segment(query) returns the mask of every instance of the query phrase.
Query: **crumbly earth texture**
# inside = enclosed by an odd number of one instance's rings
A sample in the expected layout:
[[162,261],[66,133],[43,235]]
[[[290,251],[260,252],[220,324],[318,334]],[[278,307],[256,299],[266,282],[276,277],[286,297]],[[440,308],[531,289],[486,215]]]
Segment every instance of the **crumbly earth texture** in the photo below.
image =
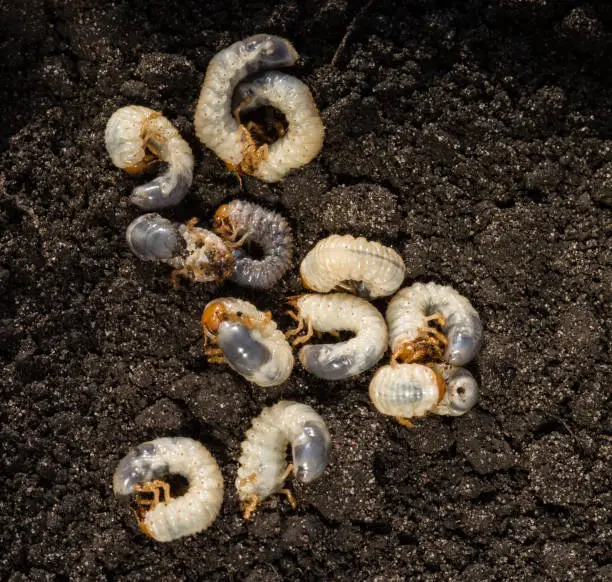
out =
[[[382,581],[419,580],[609,580],[611,532],[610,312],[610,208],[612,204],[612,4],[604,1],[496,0],[373,2],[338,0],[248,2],[187,0],[179,3],[83,0],[10,0],[0,4],[0,359],[0,578],[14,582],[37,580]],[[286,385],[269,391],[253,387],[226,367],[205,362],[199,316],[204,305],[218,295],[242,297],[272,312],[283,329],[293,323],[284,314],[283,297],[301,292],[298,263],[317,240],[333,232],[369,236],[392,246],[405,257],[410,281],[432,281],[453,286],[470,299],[482,316],[486,338],[479,358],[470,368],[481,384],[482,396],[475,410],[461,418],[427,417],[412,431],[377,413],[367,398],[371,373],[333,384],[319,381],[298,367]],[[114,109],[132,102],[163,111],[193,147],[196,160],[194,184],[181,206],[164,215],[182,221],[197,215],[207,226],[217,205],[236,197],[259,202],[288,216],[296,235],[296,264],[275,289],[264,294],[226,285],[170,284],[168,268],[133,258],[123,238],[126,227],[140,212],[127,199],[138,180],[113,167],[104,148],[104,125]],[[243,187],[193,135],[193,113],[208,61],[218,50],[259,31],[291,38],[302,57],[293,72],[310,86],[328,130],[323,151],[314,162],[274,186],[246,177]],[[111,477],[119,459],[138,442],[175,434],[200,439],[218,459],[227,485],[222,513],[207,532],[167,544],[156,543],[139,532],[133,514],[112,495]],[[333,440],[330,466],[322,480],[306,486],[293,482],[298,508],[273,498],[245,523],[233,487],[240,444],[253,416],[282,397],[312,404],[327,420]]]

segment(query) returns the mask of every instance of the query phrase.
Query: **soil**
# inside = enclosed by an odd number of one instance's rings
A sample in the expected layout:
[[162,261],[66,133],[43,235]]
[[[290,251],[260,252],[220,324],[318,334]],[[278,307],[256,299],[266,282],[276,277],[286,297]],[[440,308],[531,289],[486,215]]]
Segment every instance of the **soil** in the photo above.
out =
[[[242,580],[252,582],[290,580],[380,581],[419,580],[610,580],[611,441],[609,332],[610,244],[612,193],[612,4],[606,1],[482,0],[375,0],[360,14],[362,3],[352,0],[253,2],[191,0],[174,3],[79,0],[10,0],[0,4],[0,152],[0,415],[0,578],[16,582],[35,580]],[[199,313],[216,296],[240,296],[272,311],[281,327],[289,327],[282,298],[301,292],[297,264],[318,239],[335,232],[367,236],[397,248],[408,265],[408,281],[433,281],[455,287],[472,301],[485,323],[485,347],[471,369],[481,384],[481,402],[461,418],[426,417],[412,431],[375,412],[366,392],[371,373],[344,382],[319,382],[298,366],[285,386],[266,390],[253,387],[226,367],[208,364],[203,356]],[[219,287],[186,283],[173,290],[167,267],[139,261],[125,247],[125,228],[140,212],[127,201],[131,188],[140,181],[113,167],[104,147],[103,128],[114,109],[133,102],[164,111],[193,147],[197,163],[194,184],[183,204],[165,215],[182,221],[197,215],[207,225],[217,205],[240,196],[287,215],[296,233],[296,265],[273,291],[260,293],[225,284]],[[310,85],[327,127],[324,149],[315,161],[273,186],[247,177],[242,192],[236,179],[194,136],[193,114],[206,67],[215,52],[257,31],[291,38],[302,57],[292,73]],[[227,483],[222,513],[208,531],[169,544],[156,543],[139,532],[131,512],[114,498],[110,481],[118,460],[133,446],[157,436],[197,437],[216,455]],[[310,403],[325,416],[334,439],[331,463],[323,479],[305,487],[292,483],[299,504],[295,512],[284,499],[269,499],[250,522],[243,521],[233,485],[241,441],[253,416],[282,397]]]

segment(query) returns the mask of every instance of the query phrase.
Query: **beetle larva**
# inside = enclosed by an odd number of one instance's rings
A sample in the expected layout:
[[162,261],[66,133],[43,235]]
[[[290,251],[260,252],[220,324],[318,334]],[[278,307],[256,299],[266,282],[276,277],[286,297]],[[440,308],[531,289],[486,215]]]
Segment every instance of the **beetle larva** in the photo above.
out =
[[370,383],[369,390],[371,401],[381,413],[395,417],[403,424],[411,425],[406,419],[423,416],[428,413],[443,415],[460,416],[469,411],[477,403],[479,390],[476,380],[467,370],[446,364],[432,364],[431,367],[419,364],[398,364],[384,366],[377,370]]
[[[240,285],[257,289],[269,289],[277,283],[290,266],[293,254],[293,239],[290,226],[280,214],[245,201],[236,200],[219,207],[215,214],[214,227],[216,231],[234,250],[235,267],[230,279]],[[242,248],[235,248],[246,242],[253,242],[259,246],[263,254],[262,259],[255,259],[248,256]],[[235,242],[238,237],[241,241]]]
[[[387,309],[386,318],[389,329],[389,341],[393,359],[408,363],[422,361],[432,361],[444,359],[447,363],[458,366],[464,365],[473,359],[480,349],[482,334],[482,326],[479,315],[468,300],[450,287],[431,283],[424,284],[417,283],[401,290],[392,298]],[[437,323],[441,327],[442,332],[429,324]]]
[[[274,493],[285,493],[294,507],[295,502],[289,490],[282,489],[285,480],[292,471],[298,480],[304,483],[312,482],[323,473],[328,463],[330,436],[324,420],[310,406],[290,401],[281,401],[273,406],[265,408],[259,417],[255,418],[243,441],[236,481],[236,488],[243,506],[245,519],[249,519],[259,503]],[[293,462],[290,466],[286,463],[286,450],[291,444]]]
[[131,105],[116,110],[108,121],[105,132],[106,147],[114,165],[132,174],[138,174],[145,170],[150,164],[159,159],[167,163],[168,167],[164,173],[146,184],[134,187],[130,199],[134,204],[145,210],[153,210],[177,205],[184,197],[192,183],[194,161],[191,149],[168,119],[158,112],[142,106]]
[[405,265],[401,256],[392,249],[377,242],[369,241],[362,237],[356,238],[350,235],[331,235],[317,243],[306,256],[300,265],[300,273],[304,286],[315,291],[324,293],[337,289],[347,290],[369,299],[392,294],[399,288],[405,278]]
[[[238,107],[233,112],[234,94],[240,82],[253,73],[294,65],[299,56],[289,41],[273,35],[259,34],[233,44],[215,55],[209,64],[198,102],[194,121],[197,137],[225,162],[229,169],[239,175],[243,173],[255,175],[261,179],[272,182],[280,180],[290,170],[309,162],[321,149],[324,131],[316,106],[307,87],[299,81],[277,73],[247,82],[237,95]],[[285,135],[270,147],[266,144],[258,146],[248,128],[237,119],[240,112],[270,104],[283,112],[290,127]]]
[[269,312],[261,312],[251,303],[236,298],[219,298],[207,304],[202,315],[202,323],[206,346],[209,342],[219,347],[206,347],[205,352],[211,362],[225,362],[233,369],[254,384],[264,387],[276,386],[286,381],[291,373],[294,363],[292,350],[283,333],[278,329]]
[[233,255],[220,238],[212,232],[196,227],[197,219],[193,219],[185,224],[173,223],[155,213],[149,213],[136,218],[126,229],[126,239],[131,250],[139,259],[163,262],[173,267],[172,281],[176,284],[178,277],[184,277],[196,282],[220,282],[230,276],[234,266]]
[[274,142],[247,150],[240,166],[243,172],[267,182],[279,182],[292,170],[308,164],[322,149],[324,137],[324,128],[318,110],[308,87],[295,77],[276,71],[268,71],[252,80],[241,83],[236,90],[235,101],[239,102],[238,109],[242,114],[264,106],[272,106],[283,113],[288,124],[286,132]]
[[[135,497],[136,515],[141,530],[147,535],[160,542],[166,542],[197,533],[207,528],[215,521],[223,502],[223,479],[215,459],[201,443],[190,438],[174,437],[156,439],[139,445],[128,453],[119,463],[113,477],[113,491],[119,497]],[[180,475],[188,481],[188,490],[180,497],[170,497],[170,484],[163,480],[174,473]]]
[[292,315],[298,322],[298,328],[286,334],[289,337],[305,331],[305,335],[299,336],[293,340],[294,345],[308,341],[313,336],[313,331],[333,333],[340,331],[349,331],[354,333],[356,337],[334,344],[322,344],[305,346],[300,350],[299,359],[306,370],[323,379],[334,380],[342,379],[362,373],[376,364],[386,351],[388,335],[384,319],[377,309],[365,300],[349,294],[337,293],[325,295],[313,294],[300,296],[289,301],[297,313]]

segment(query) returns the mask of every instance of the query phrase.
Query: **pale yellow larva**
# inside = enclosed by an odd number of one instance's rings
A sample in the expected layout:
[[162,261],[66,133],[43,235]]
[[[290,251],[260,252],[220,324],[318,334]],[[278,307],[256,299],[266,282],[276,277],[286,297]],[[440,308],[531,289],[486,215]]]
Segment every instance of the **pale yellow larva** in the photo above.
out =
[[[307,87],[300,81],[288,75],[269,70],[293,65],[300,56],[288,40],[268,34],[258,34],[235,43],[215,55],[209,64],[201,90],[194,121],[196,133],[201,142],[215,152],[231,170],[239,174],[246,173],[269,182],[279,181],[292,169],[302,166],[312,160],[322,148],[324,129],[317,108]],[[269,105],[284,113],[288,126],[286,133],[271,145],[257,145],[247,128],[237,120],[239,113]],[[257,73],[263,73],[241,84],[243,80]],[[232,103],[238,103],[235,110]]]
[[[254,419],[251,427],[246,433],[243,443],[235,485],[244,510],[244,518],[248,519],[260,502],[275,493],[286,492],[293,504],[293,498],[283,487],[285,480],[292,471],[298,480],[306,484],[320,477],[328,464],[330,437],[326,424],[320,415],[308,405],[290,401],[281,401],[273,406],[264,408],[260,416]],[[287,448],[290,444],[292,449],[292,465],[287,464]]]
[[322,149],[324,138],[324,127],[317,108],[310,91],[303,82],[292,76],[276,71],[268,71],[250,81],[240,84],[236,91],[235,99],[240,103],[247,103],[241,109],[242,113],[265,106],[272,106],[283,113],[287,124],[287,130],[281,137],[272,143],[247,153],[241,164],[241,170],[267,182],[279,182],[292,170],[304,166],[314,159]]
[[259,311],[252,303],[242,300],[229,297],[216,299],[207,304],[202,315],[202,323],[205,341],[219,347],[207,346],[205,351],[211,362],[225,362],[234,370],[251,382],[262,387],[276,386],[286,381],[289,377],[294,365],[294,359],[291,347],[282,332],[278,329],[269,312]]
[[369,392],[371,401],[381,413],[403,419],[421,417],[429,413],[441,415],[459,416],[469,411],[477,402],[479,390],[475,379],[467,370],[446,364],[433,364],[429,366],[414,364],[386,365],[377,370],[370,383]]
[[192,150],[168,119],[159,112],[141,106],[131,105],[119,109],[112,114],[107,123],[105,131],[105,141],[107,150],[114,165],[130,173],[137,174],[145,170],[156,158],[168,163],[168,168],[164,173],[146,184],[134,187],[130,199],[134,204],[145,210],[153,210],[177,205],[183,198],[192,184],[194,161]]
[[356,336],[344,341],[332,344],[320,344],[304,346],[300,351],[299,358],[305,369],[322,379],[335,380],[347,378],[361,373],[372,367],[380,360],[387,348],[387,328],[383,317],[373,305],[363,299],[344,293],[316,294],[303,295],[289,302],[296,310],[295,317],[298,321],[298,328],[286,335],[291,336],[303,331],[307,334],[294,339],[294,344],[304,343],[311,337],[314,331],[332,333],[343,331],[353,332]]
[[303,285],[312,290],[323,293],[338,289],[348,290],[369,299],[392,294],[400,287],[405,277],[405,265],[401,256],[392,249],[377,242],[369,241],[362,237],[356,238],[350,235],[331,235],[317,243],[306,256],[299,267]]
[[[482,326],[479,315],[468,300],[452,288],[432,283],[416,283],[401,290],[391,299],[386,312],[386,319],[389,330],[389,342],[393,359],[403,361],[407,363],[432,360],[442,358],[449,364],[461,366],[472,360],[477,354],[480,348],[482,336]],[[441,327],[441,333],[431,325],[432,321]]]
[[[158,439],[140,444],[126,455],[119,463],[113,477],[113,490],[116,495],[125,498],[135,498],[137,520],[142,531],[157,541],[167,542],[198,533],[211,525],[219,513],[223,500],[223,479],[215,459],[201,443],[190,438],[172,437]],[[188,481],[188,490],[180,497],[171,497],[169,484],[165,479],[171,475],[180,475]]]

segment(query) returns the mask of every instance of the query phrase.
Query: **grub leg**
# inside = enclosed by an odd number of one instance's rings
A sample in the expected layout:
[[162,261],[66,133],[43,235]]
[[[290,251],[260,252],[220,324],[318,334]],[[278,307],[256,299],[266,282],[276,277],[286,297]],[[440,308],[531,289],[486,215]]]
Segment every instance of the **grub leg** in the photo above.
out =
[[289,316],[297,322],[300,322],[301,320],[300,318],[294,311],[290,310],[286,310],[284,313]]
[[290,476],[294,469],[294,466],[291,462],[286,468],[282,475],[281,474],[281,478],[283,481],[285,480]]
[[187,229],[191,230],[191,229],[195,228],[199,221],[200,220],[196,217],[194,217],[187,221],[186,225]]
[[211,332],[203,325],[204,344],[204,348],[205,354],[208,344],[215,345],[217,344],[217,339],[215,335]]
[[292,342],[293,347],[294,346],[299,345],[307,342],[311,339],[314,333],[313,326],[312,328],[312,323],[308,320],[308,324],[307,333],[303,336],[294,338]]
[[256,483],[257,479],[257,477],[256,473],[252,473],[246,477],[242,479],[241,479],[239,483],[240,487],[243,487],[248,484]]
[[205,349],[205,354],[207,358],[209,363],[214,364],[223,364],[227,363],[225,356],[221,348],[215,347],[209,347]]
[[255,512],[259,502],[258,496],[253,494],[249,497],[248,501],[245,502],[243,506],[243,517],[245,520],[249,520],[252,514]]
[[[160,492],[164,491],[164,501],[167,502],[170,500],[170,485],[164,481],[158,480],[154,480],[135,487],[137,504],[140,506],[147,506],[154,508],[160,503]],[[142,498],[142,494],[146,494],[144,493],[153,494],[153,499],[148,499]]]
[[291,490],[286,488],[279,490],[279,493],[285,495],[288,501],[294,510],[297,508],[297,503],[295,498]]
[[253,97],[247,97],[234,108],[233,112],[233,116],[237,124],[242,127],[240,116],[242,109],[253,101]]
[[292,312],[288,311],[286,313],[292,316],[298,323],[297,327],[292,330],[288,330],[285,334],[286,338],[288,339],[293,336],[299,334],[304,328],[304,320],[296,315]]
[[448,341],[447,337],[439,330],[433,327],[428,326],[419,328],[419,333],[424,335],[428,335],[432,337],[432,339],[436,340],[443,345],[447,345]]
[[215,357],[219,357],[223,355],[223,351],[218,347],[209,347],[205,349],[205,355]]
[[228,170],[237,178],[239,182],[240,190],[243,190],[243,184],[242,173],[239,166],[237,166],[234,164],[230,162],[224,160],[224,162]]
[[427,317],[426,316],[425,321],[428,323],[433,323],[438,326],[442,328],[445,326],[447,321],[445,316],[441,313],[437,312]]
[[395,417],[397,422],[401,425],[411,429],[415,428],[415,426],[411,419],[403,417]]
[[180,278],[190,279],[192,278],[188,269],[184,267],[185,268],[177,269],[173,270],[170,276],[170,281],[174,289],[178,289],[180,286]]
[[156,498],[159,503],[159,494],[160,488],[164,493],[164,502],[168,502],[171,498],[170,493],[170,486],[168,482],[157,480],[152,483],[155,485],[157,494]]
[[238,231],[232,231],[232,233],[227,235],[225,242],[226,246],[231,249],[240,247],[246,242],[252,233],[251,231],[247,231],[240,239],[236,240],[238,236]]

